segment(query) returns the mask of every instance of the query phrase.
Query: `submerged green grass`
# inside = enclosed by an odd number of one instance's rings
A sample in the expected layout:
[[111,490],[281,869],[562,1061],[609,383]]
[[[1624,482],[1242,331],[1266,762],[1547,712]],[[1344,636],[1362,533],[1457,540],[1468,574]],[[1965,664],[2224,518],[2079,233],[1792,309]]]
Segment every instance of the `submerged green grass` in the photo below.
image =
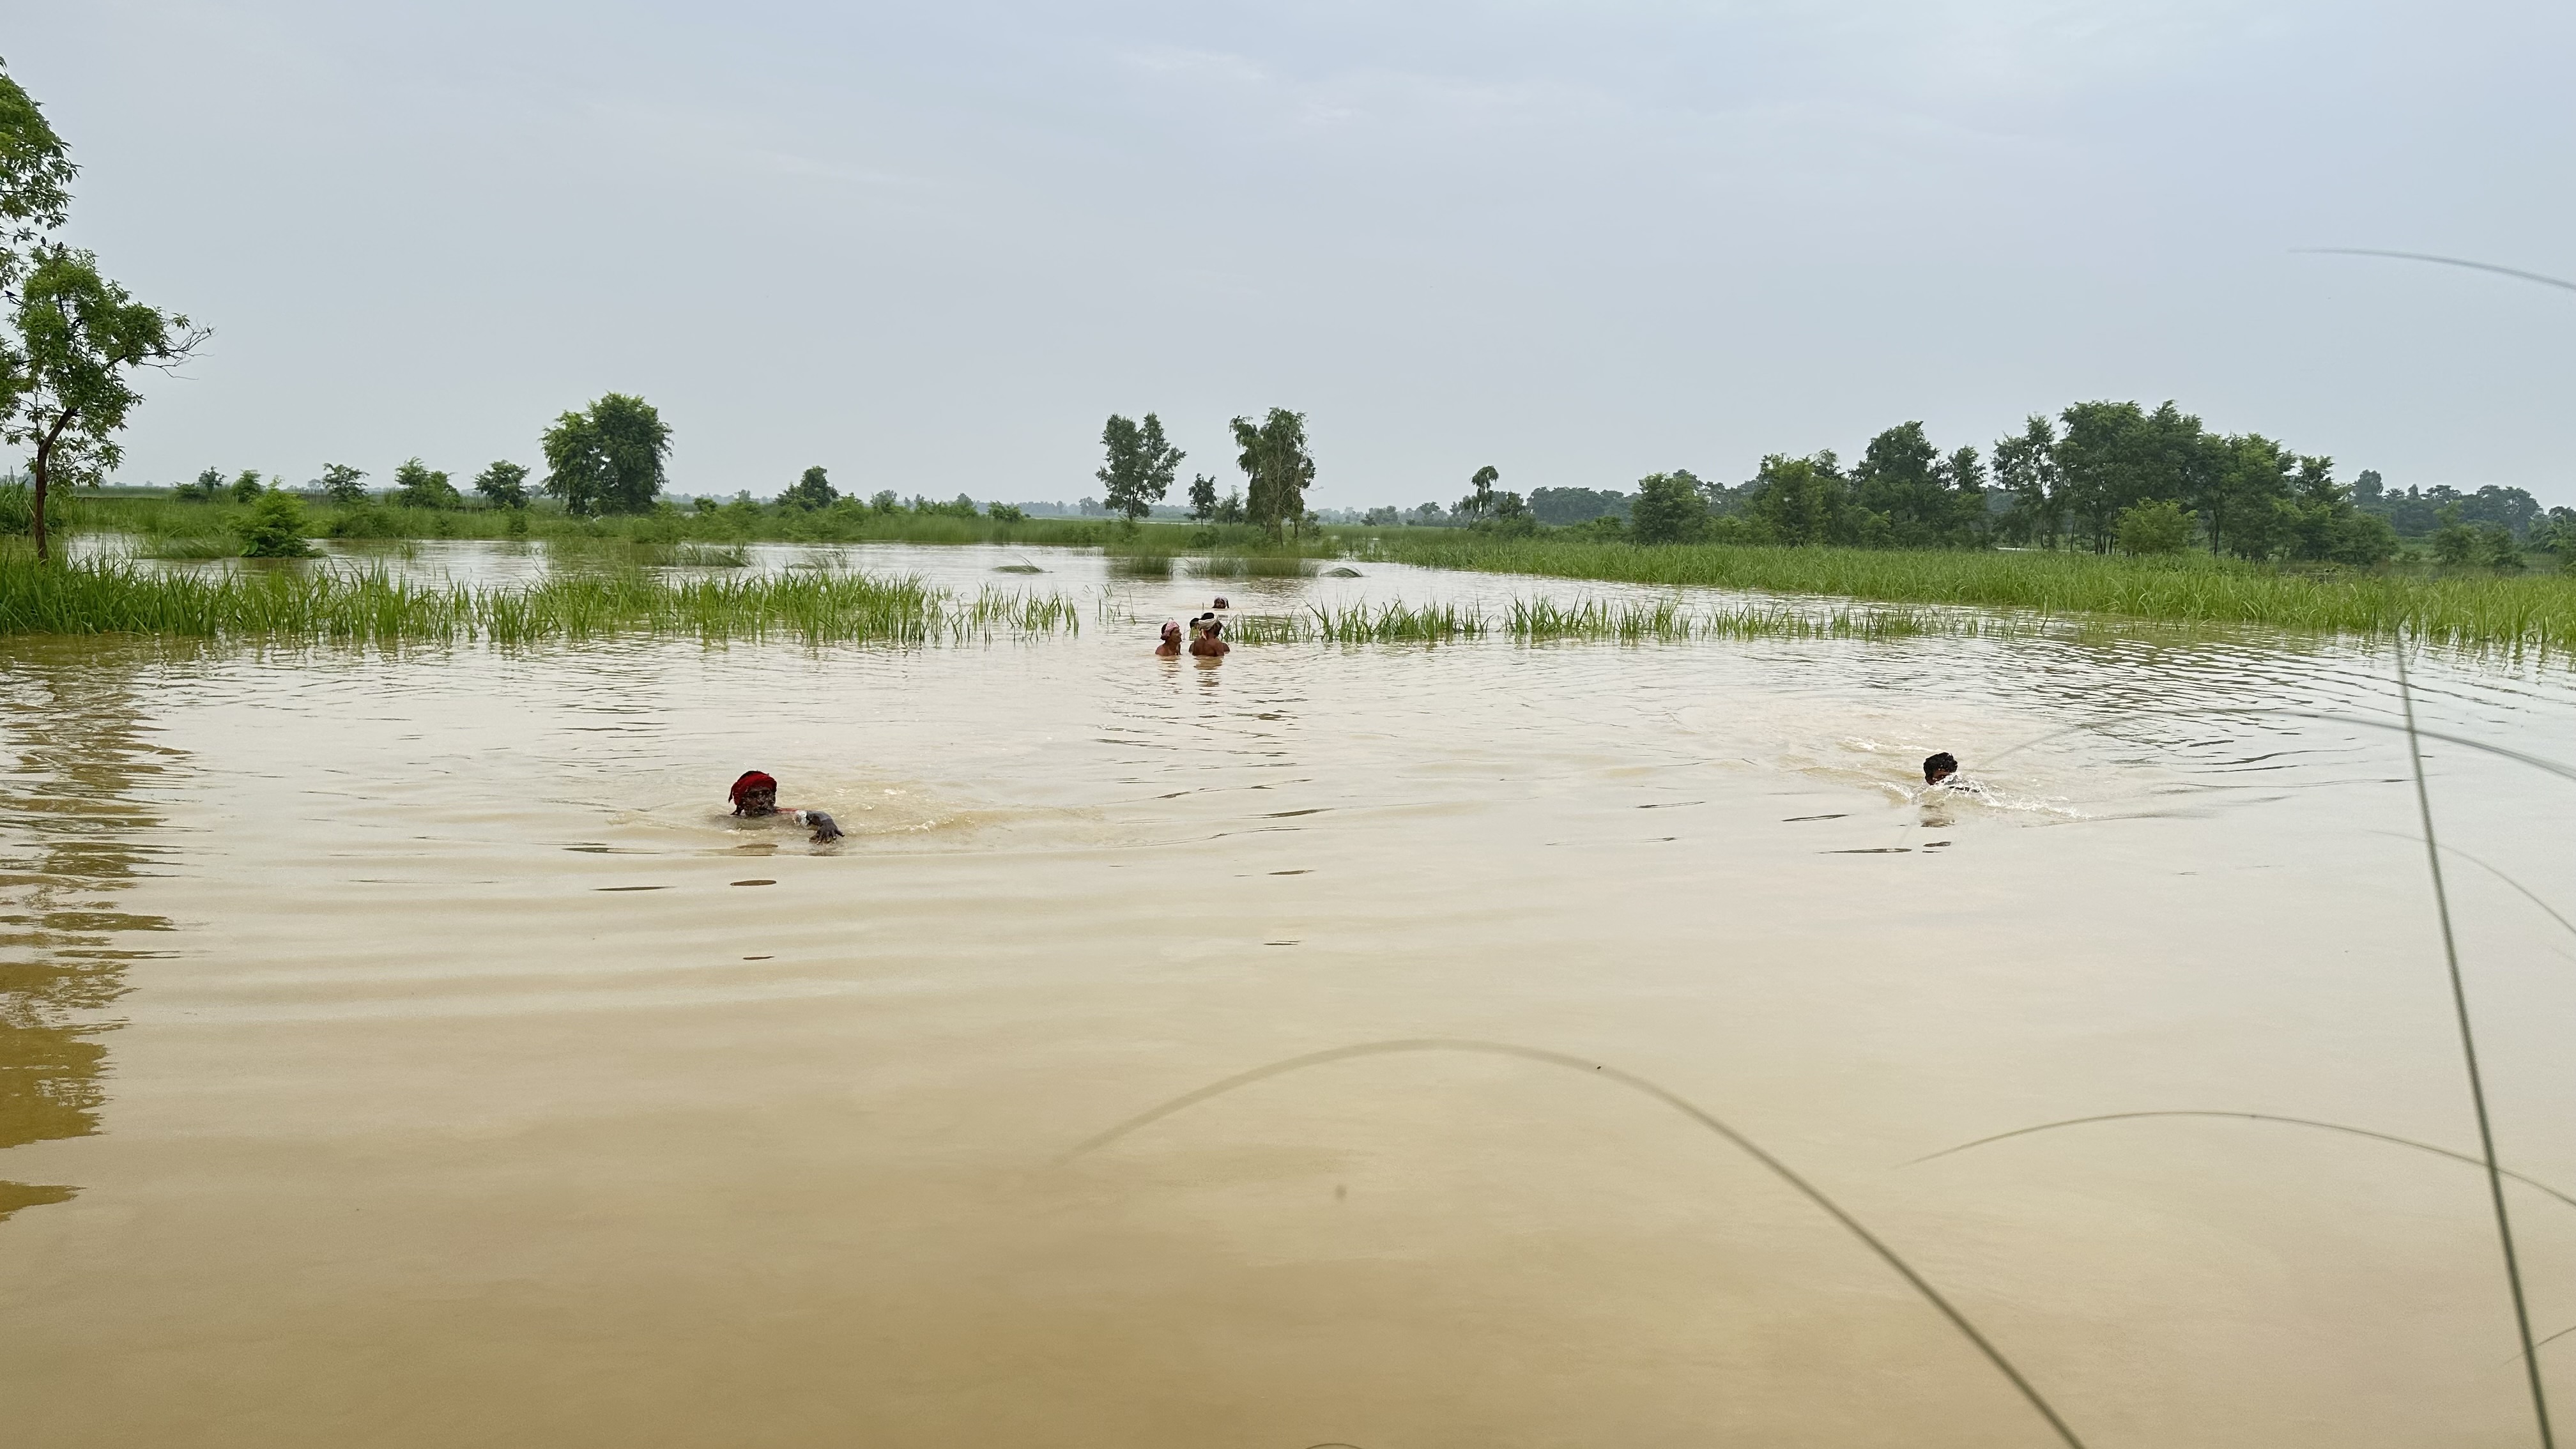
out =
[[1227,622],[1227,638],[1239,644],[1315,643],[1444,643],[1499,636],[1526,643],[1565,641],[1680,642],[1704,639],[1891,639],[1930,635],[1960,637],[2033,634],[2037,626],[1961,612],[1894,608],[1810,608],[1756,605],[1695,608],[1681,597],[1643,602],[1513,600],[1492,614],[1477,606],[1404,604],[1312,605],[1294,614],[1243,614]]
[[2049,614],[2097,614],[2156,620],[2253,625],[2381,638],[2399,634],[2446,647],[2526,649],[2560,652],[2576,649],[2576,576],[2537,574],[2300,571],[2211,559],[2156,560],[2040,552],[1904,551],[1704,545],[1641,547],[1629,544],[1487,538],[1452,530],[1378,533],[1352,542],[1355,554],[1424,566],[1671,586],[1702,586],[1913,604],[2030,609]]
[[41,567],[21,555],[0,560],[0,634],[148,633],[181,636],[361,642],[484,640],[515,644],[639,634],[716,640],[785,637],[814,642],[952,643],[1079,632],[1078,607],[1062,597],[985,591],[967,598],[908,577],[807,571],[776,577],[669,580],[632,571],[564,574],[521,589],[413,583],[382,574],[293,569],[258,569],[212,576],[147,573],[113,560]]

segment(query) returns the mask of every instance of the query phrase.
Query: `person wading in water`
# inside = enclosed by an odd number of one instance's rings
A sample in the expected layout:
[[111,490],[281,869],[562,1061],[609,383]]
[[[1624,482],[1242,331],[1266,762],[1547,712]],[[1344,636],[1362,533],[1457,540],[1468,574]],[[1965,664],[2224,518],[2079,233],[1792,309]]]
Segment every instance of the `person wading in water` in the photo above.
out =
[[1933,754],[1924,760],[1922,769],[1927,786],[1939,786],[1958,772],[1960,764],[1954,756],[1946,751]]
[[1184,652],[1182,625],[1177,621],[1168,621],[1161,626],[1159,645],[1154,652],[1158,657],[1177,658]]
[[1195,622],[1196,636],[1188,646],[1188,653],[1198,657],[1221,657],[1230,651],[1230,646],[1221,638],[1222,622],[1209,613]]
[[844,833],[829,814],[820,810],[781,808],[777,803],[777,781],[767,773],[755,770],[745,772],[732,785],[729,792],[734,816],[757,819],[786,815],[796,823],[813,829],[812,840],[819,843],[839,839]]

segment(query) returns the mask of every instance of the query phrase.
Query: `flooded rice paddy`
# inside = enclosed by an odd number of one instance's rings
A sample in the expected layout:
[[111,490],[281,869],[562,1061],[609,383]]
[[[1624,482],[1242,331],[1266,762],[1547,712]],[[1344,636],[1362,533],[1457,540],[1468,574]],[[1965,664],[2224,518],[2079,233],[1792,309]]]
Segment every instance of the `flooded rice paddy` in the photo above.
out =
[[[1152,659],[1152,625],[1226,594],[1246,612],[1326,601],[1659,597],[1652,592],[1364,566],[1356,579],[1141,579],[1058,550],[866,548],[834,556],[955,586],[1057,589],[1087,601],[1078,638],[917,650],[636,642],[539,649],[289,650],[100,639],[2,641],[6,943],[0,978],[0,1395],[23,1442],[60,1446],[928,1446],[2045,1445],[2063,1441],[1959,1331],[1819,1206],[1655,1090],[1708,1112],[1828,1196],[1923,1275],[2092,1446],[2457,1446],[2530,1443],[2530,1415],[2481,1171],[2416,1147],[2272,1119],[2301,1118],[2477,1152],[2386,649],[2144,630],[2013,638],[1243,647],[1220,665]],[[2505,1166],[2576,1197],[2574,782],[2436,739],[2429,770]],[[2415,666],[2426,727],[2562,761],[2576,759],[2576,672],[2425,657]],[[2576,1205],[2511,1186],[2537,1332],[2576,1326]],[[726,782],[756,766],[851,831],[835,846],[723,814]],[[534,576],[542,553],[447,544],[390,566],[487,583]],[[1381,1042],[1195,1100],[1103,1141],[1119,1125],[1264,1065]],[[1975,788],[1925,795],[1916,762],[1955,750]],[[2540,1350],[2556,1385],[2576,1389],[2575,1335]],[[754,547],[754,570],[818,561],[814,549]],[[2099,1120],[1925,1157],[2017,1128]],[[1434,1048],[1497,1043],[1567,1060]]]

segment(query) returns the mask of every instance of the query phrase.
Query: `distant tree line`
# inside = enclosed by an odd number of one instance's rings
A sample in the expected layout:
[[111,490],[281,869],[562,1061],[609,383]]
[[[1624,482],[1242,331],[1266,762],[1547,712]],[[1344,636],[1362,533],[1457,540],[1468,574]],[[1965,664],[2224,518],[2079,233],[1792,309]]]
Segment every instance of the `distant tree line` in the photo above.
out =
[[2094,401],[2033,418],[1988,450],[1937,447],[1919,421],[1878,433],[1850,463],[1832,451],[1764,457],[1753,478],[1730,487],[1679,469],[1642,478],[1633,493],[1585,488],[1539,488],[1526,501],[1496,492],[1492,468],[1479,469],[1471,495],[1455,508],[1373,509],[1367,521],[1497,528],[1573,527],[1643,543],[1702,541],[1901,548],[2010,546],[2143,553],[2179,552],[2195,544],[2239,558],[2375,563],[2395,555],[2401,539],[2430,538],[2439,558],[2513,565],[2521,543],[2576,550],[2576,509],[2549,510],[2518,488],[2389,490],[2375,471],[2339,483],[2330,457],[2302,454],[2262,435],[2214,433],[2170,402],[2150,410],[2134,402]]

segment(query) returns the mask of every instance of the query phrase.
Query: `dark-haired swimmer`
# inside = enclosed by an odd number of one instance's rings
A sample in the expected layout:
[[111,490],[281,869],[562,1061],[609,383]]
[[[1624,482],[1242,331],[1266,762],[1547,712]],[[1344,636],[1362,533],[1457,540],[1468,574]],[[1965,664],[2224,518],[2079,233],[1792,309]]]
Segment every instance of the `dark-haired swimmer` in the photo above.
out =
[[1947,751],[1933,754],[1924,760],[1922,768],[1927,786],[1936,786],[1942,784],[1959,771],[1959,761]]
[[1209,613],[1200,617],[1194,624],[1195,635],[1188,647],[1188,652],[1195,657],[1221,657],[1230,651],[1230,646],[1221,638],[1222,622]]
[[735,816],[749,818],[765,818],[785,814],[798,824],[813,829],[812,841],[819,843],[839,839],[845,834],[828,813],[817,810],[779,807],[776,799],[778,786],[776,780],[765,772],[755,770],[746,772],[735,781],[729,792]]
[[1167,621],[1161,627],[1159,644],[1154,652],[1158,657],[1177,658],[1184,652],[1184,633],[1182,625],[1177,621]]

